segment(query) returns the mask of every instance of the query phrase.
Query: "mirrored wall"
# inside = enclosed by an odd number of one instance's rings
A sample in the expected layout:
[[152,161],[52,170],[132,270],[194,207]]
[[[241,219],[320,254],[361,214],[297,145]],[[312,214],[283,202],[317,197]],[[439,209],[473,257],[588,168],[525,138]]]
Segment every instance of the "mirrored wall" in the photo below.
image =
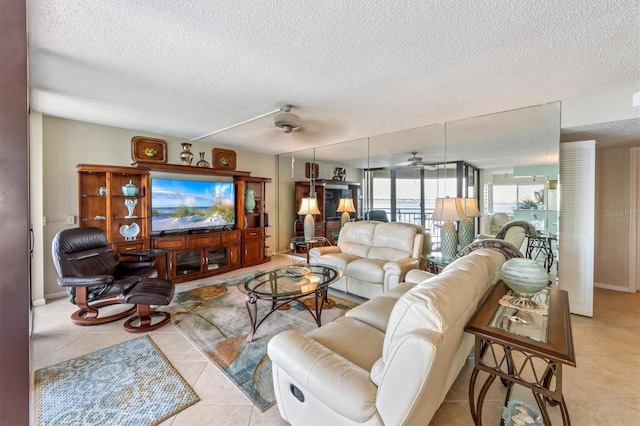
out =
[[558,235],[558,172],[560,125],[560,103],[556,102],[527,108],[402,131],[311,149],[295,149],[295,139],[291,140],[294,152],[278,155],[278,251],[287,250],[293,237],[301,234],[301,217],[298,213],[300,198],[314,192],[321,195],[324,211],[317,217],[316,233],[330,240],[339,224],[341,214],[338,210],[338,198],[353,197],[355,212],[349,213],[351,220],[364,219],[371,210],[384,211],[388,220],[423,225],[437,238],[438,226],[429,219],[437,197],[476,197],[482,216],[475,222],[475,233],[491,233],[494,213],[504,213],[512,220],[527,220],[542,234]]

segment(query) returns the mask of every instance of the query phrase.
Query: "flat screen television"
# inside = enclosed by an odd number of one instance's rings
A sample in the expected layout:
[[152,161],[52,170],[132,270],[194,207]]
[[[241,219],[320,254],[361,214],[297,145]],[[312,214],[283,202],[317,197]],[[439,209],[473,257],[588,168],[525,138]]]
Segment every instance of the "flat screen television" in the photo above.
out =
[[151,233],[158,234],[175,231],[192,231],[226,227],[235,225],[235,187],[233,182],[176,179],[168,178],[151,178]]
[[332,219],[337,220],[341,218],[342,213],[337,212],[338,207],[340,198],[352,198],[352,192],[351,190],[335,188],[325,188],[325,217],[328,221]]

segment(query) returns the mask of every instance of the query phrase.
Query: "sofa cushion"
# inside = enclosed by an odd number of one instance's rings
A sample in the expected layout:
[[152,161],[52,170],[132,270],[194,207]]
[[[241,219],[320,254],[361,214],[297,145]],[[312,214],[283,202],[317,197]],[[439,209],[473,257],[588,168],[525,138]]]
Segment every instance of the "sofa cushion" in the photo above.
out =
[[364,222],[349,222],[344,225],[340,232],[338,242],[338,246],[343,253],[355,255],[366,259],[370,248],[373,244],[373,240],[374,230],[376,226],[375,222],[370,223]]
[[336,267],[340,269],[345,273],[347,265],[348,264],[353,261],[360,259],[360,257],[353,255],[342,253],[330,253],[328,254],[324,254],[320,259],[320,264],[324,264]]
[[384,281],[385,272],[383,267],[388,261],[383,260],[361,259],[354,260],[347,265],[345,271],[344,269],[346,275],[357,280],[373,283],[378,283],[382,284]]
[[394,340],[417,328],[431,329],[444,335],[451,329],[457,327],[459,321],[466,322],[476,309],[481,300],[487,292],[488,287],[496,283],[499,277],[500,268],[505,259],[502,254],[488,249],[480,249],[454,261],[441,273],[424,282],[417,285],[398,300],[390,316],[384,343],[383,355],[388,354]]
[[367,257],[370,259],[377,259],[389,261],[395,261],[412,256],[417,229],[414,227],[396,223],[379,223],[374,230],[372,246]]
[[307,334],[307,336],[327,348],[361,368],[370,371],[373,365],[382,356],[382,348],[384,337],[384,332],[370,326],[353,318],[341,317]]
[[385,333],[386,331],[389,317],[398,299],[405,293],[415,286],[409,283],[401,283],[397,287],[382,295],[374,298],[348,311],[344,316],[353,318],[370,325]]

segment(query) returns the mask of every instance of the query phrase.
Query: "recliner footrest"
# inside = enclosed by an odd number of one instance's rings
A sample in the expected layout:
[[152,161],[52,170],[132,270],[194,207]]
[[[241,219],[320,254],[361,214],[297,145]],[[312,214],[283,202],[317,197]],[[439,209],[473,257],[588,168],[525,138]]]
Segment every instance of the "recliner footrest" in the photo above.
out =
[[173,297],[175,287],[171,281],[155,278],[151,278],[140,282],[129,292],[125,298],[125,302],[136,304],[136,315],[127,320],[123,325],[124,329],[130,332],[144,332],[154,330],[164,325],[170,321],[171,314],[167,312],[158,312],[150,305],[168,305]]
[[168,305],[173,297],[175,288],[172,282],[162,279],[145,279],[139,283],[126,295],[125,299],[126,303],[152,305]]

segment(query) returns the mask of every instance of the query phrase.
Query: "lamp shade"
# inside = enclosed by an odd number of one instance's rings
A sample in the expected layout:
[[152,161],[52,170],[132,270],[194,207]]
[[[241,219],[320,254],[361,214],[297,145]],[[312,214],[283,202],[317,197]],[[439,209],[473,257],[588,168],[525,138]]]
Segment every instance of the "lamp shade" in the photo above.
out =
[[339,212],[343,212],[352,213],[356,212],[353,202],[353,198],[340,198],[338,207],[337,207],[336,211]]
[[350,213],[356,212],[355,208],[353,204],[353,198],[340,198],[338,208],[335,210],[338,212],[342,212],[341,221],[341,227],[343,227],[345,223],[349,222],[351,218],[350,217]]
[[299,211],[298,212],[299,215],[308,215],[306,214],[315,215],[319,215],[321,214],[318,207],[317,200],[315,197],[309,197],[307,198],[302,198]]
[[437,198],[432,218],[433,220],[446,221],[458,221],[463,220],[466,218],[460,197],[458,198],[448,198]]
[[474,198],[464,198],[462,201],[465,214],[465,219],[461,220],[458,232],[458,241],[461,249],[470,244],[474,238],[474,227],[471,217],[480,217],[481,215],[477,207],[477,200]]
[[464,198],[463,201],[463,210],[464,208],[465,217],[480,217],[481,215],[478,208],[477,204],[477,200],[474,198]]

